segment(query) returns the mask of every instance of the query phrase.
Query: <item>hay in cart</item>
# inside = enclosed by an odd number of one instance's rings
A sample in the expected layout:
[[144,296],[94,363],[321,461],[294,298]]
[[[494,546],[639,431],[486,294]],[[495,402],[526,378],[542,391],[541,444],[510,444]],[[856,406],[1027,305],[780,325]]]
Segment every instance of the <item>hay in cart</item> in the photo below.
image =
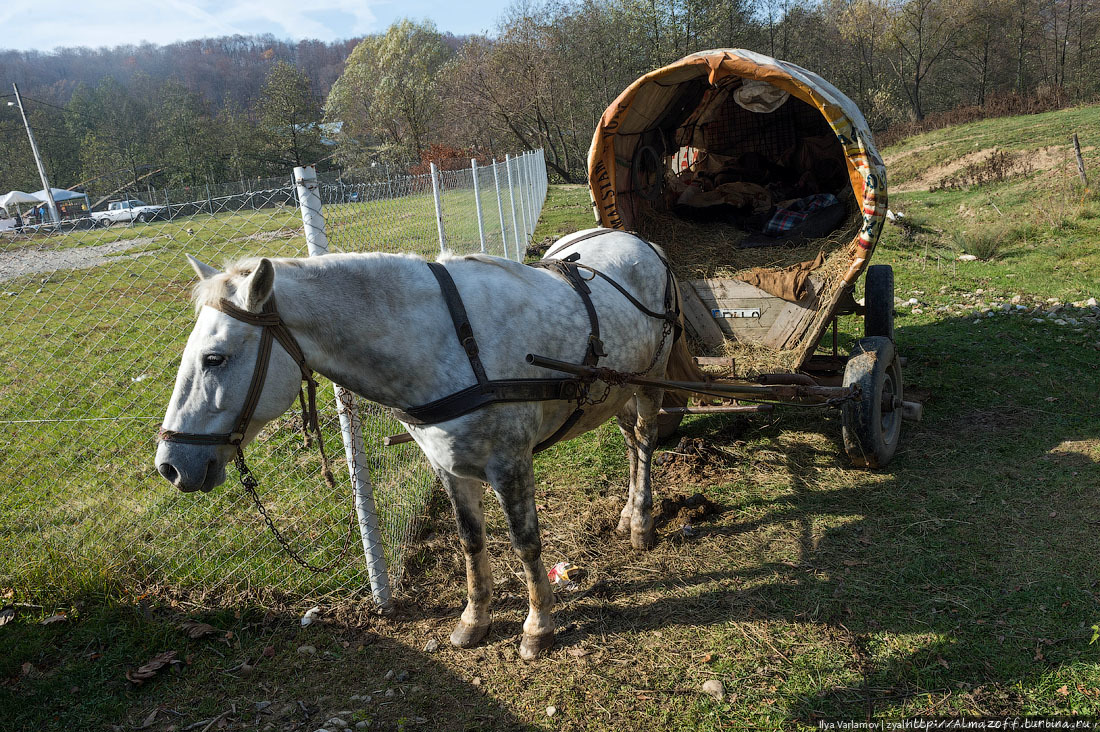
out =
[[886,208],[885,169],[857,106],[822,78],[798,66],[743,50],[713,50],[695,54],[638,78],[608,107],[598,124],[589,155],[590,186],[599,224],[634,231],[664,247],[680,280],[688,329],[697,356],[732,356],[734,376],[797,372],[806,365],[834,316],[851,302],[851,288],[865,268],[880,234]]

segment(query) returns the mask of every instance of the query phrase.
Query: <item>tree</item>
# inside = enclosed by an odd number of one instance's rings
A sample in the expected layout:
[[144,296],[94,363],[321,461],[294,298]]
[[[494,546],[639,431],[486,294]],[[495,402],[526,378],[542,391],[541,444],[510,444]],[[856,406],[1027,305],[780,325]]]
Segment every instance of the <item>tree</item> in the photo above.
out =
[[263,142],[263,154],[267,162],[284,170],[290,166],[301,166],[319,161],[325,154],[321,139],[321,107],[314,95],[308,78],[301,70],[288,63],[280,61],[272,66],[261,90],[259,102],[259,119]]
[[927,79],[933,70],[948,54],[956,38],[967,22],[961,5],[953,0],[904,0],[901,4],[893,7],[889,22],[888,40],[893,46],[892,67],[910,104],[911,115],[915,121],[925,117],[923,97]]
[[124,87],[112,77],[108,75],[93,89],[83,88],[74,93],[67,108],[67,121],[72,134],[81,141],[80,159],[84,180],[104,180],[103,187],[110,190],[127,185],[138,187],[142,178],[157,161],[154,139],[155,120],[150,100],[155,96],[151,81],[146,75],[137,77],[132,91]]
[[348,57],[343,74],[336,81],[326,103],[326,118],[342,124],[341,137],[343,158],[349,162],[363,162],[377,146],[391,147],[390,156],[419,160],[423,151],[432,140],[441,107],[436,78],[454,54],[432,23],[419,23],[403,20],[392,25],[383,36],[365,38]]
[[172,185],[193,186],[211,180],[218,166],[216,149],[213,143],[214,134],[212,121],[207,112],[205,103],[199,94],[189,91],[180,81],[170,80],[160,87],[157,94],[160,104],[157,112],[156,127],[157,147],[161,164],[165,166],[167,174],[163,178]]

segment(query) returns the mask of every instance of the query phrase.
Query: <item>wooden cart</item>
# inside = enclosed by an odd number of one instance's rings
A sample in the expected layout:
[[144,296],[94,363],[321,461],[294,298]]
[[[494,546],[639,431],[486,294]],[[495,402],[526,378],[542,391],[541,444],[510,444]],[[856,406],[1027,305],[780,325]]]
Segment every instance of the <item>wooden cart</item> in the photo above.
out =
[[[901,364],[893,336],[893,270],[881,265],[867,268],[886,215],[886,173],[865,120],[854,103],[821,77],[797,66],[743,49],[698,52],[637,79],[608,107],[597,126],[589,155],[590,188],[598,224],[636,232],[664,247],[678,276],[688,331],[699,364],[720,370],[720,377],[764,385],[843,387],[843,438],[854,464],[877,468],[889,462],[897,446],[902,418],[920,418],[920,406],[904,402]],[[837,353],[836,317],[854,313],[864,315],[864,335],[850,355]],[[666,401],[665,420],[674,427],[686,412],[739,410],[742,406],[697,407]],[[855,282],[866,271],[864,300],[859,304],[853,297]]]

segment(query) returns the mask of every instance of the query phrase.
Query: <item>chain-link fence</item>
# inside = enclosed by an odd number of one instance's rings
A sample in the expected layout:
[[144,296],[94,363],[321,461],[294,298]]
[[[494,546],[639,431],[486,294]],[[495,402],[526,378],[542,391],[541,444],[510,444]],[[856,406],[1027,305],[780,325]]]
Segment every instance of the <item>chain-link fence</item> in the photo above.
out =
[[[0,589],[13,588],[22,596],[69,597],[84,592],[143,592],[156,587],[195,596],[355,595],[368,585],[346,469],[337,464],[345,453],[332,387],[319,390],[322,429],[338,484],[335,494],[320,478],[318,453],[302,444],[300,416],[290,413],[268,425],[246,452],[268,510],[290,543],[317,565],[337,558],[350,531],[352,551],[329,572],[314,575],[294,565],[280,550],[232,474],[225,485],[208,494],[180,494],[155,474],[155,432],[170,396],[180,354],[195,319],[188,294],[195,279],[183,256],[187,252],[216,267],[245,256],[304,256],[307,252],[298,196],[288,175],[283,187],[174,204],[171,216],[104,227],[0,231],[0,547]],[[540,151],[499,163],[439,174],[433,191],[433,175],[366,181],[326,178],[319,187],[324,225],[331,251],[417,252],[432,258],[440,252],[440,232],[453,253],[486,252],[520,260],[545,196],[546,176]],[[359,402],[348,420],[360,435],[391,579],[399,581],[404,547],[423,516],[434,481],[414,444],[382,447],[382,437],[403,431],[378,406]]]

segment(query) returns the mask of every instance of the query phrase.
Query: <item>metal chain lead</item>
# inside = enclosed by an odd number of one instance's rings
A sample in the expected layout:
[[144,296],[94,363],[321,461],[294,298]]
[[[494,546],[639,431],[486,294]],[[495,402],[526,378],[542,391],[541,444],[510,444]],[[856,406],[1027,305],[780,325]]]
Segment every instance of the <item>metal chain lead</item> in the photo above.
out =
[[308,562],[294,549],[278,530],[256,491],[259,484],[246,465],[242,449],[238,444],[234,465],[238,471],[241,484],[253,502],[277,542],[288,556],[295,562],[304,568],[312,572],[321,573],[329,571],[345,558],[350,547],[355,524],[353,511],[350,515],[349,526],[343,547],[339,555],[330,563],[319,567]]
[[[657,363],[664,348],[668,337],[674,329],[670,322],[666,321],[663,327],[662,337],[648,366],[640,371],[628,373],[615,372],[605,369],[597,369],[598,371],[609,372],[592,378],[592,382],[599,380],[609,384],[601,396],[592,400],[588,396],[591,384],[587,385],[578,398],[578,406],[584,406],[589,405],[594,406],[603,403],[609,396],[613,385],[625,385],[629,378],[643,376],[649,373]],[[616,376],[610,376],[612,372]]]

